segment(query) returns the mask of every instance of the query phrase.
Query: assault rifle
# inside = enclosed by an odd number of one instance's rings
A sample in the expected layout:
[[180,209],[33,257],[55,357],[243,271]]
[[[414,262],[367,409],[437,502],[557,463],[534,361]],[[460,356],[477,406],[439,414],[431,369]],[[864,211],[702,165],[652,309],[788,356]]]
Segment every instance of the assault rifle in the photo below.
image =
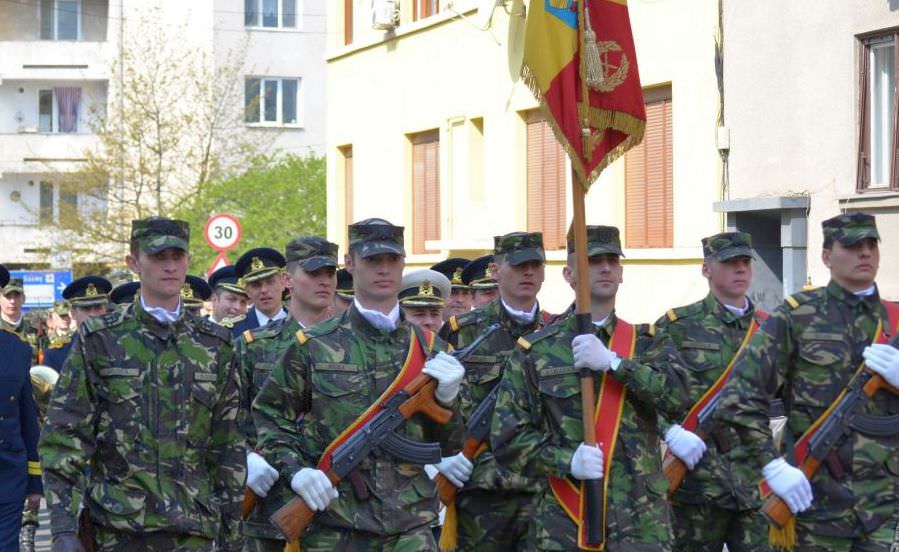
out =
[[[879,391],[884,390],[899,396],[899,389],[891,386],[878,374],[872,371],[865,365],[852,381],[821,423],[808,442],[808,451],[799,468],[809,481],[845,437],[856,431],[875,436],[895,434],[895,417],[874,417],[863,414],[862,410],[865,402]],[[794,515],[785,502],[772,492],[762,505],[761,511],[770,522],[778,528],[784,528]],[[891,340],[890,345],[895,347],[899,334]]]
[[[707,441],[710,435],[714,438],[720,450],[726,452],[728,445],[724,439],[719,439],[717,428],[711,429],[707,428],[709,420],[717,405],[719,400],[719,396],[714,396],[700,411],[697,416],[697,422],[694,432],[702,441]],[[668,497],[672,496],[681,485],[689,470],[684,462],[679,458],[673,454],[668,454],[664,460],[662,468],[664,474],[668,481]]]
[[[379,449],[404,462],[422,464],[436,464],[442,459],[440,443],[421,443],[398,435],[394,431],[415,414],[423,414],[440,424],[445,424],[452,418],[452,412],[438,404],[434,396],[437,381],[422,372],[402,389],[388,398],[383,405],[381,410],[335,449],[332,456],[331,467],[325,474],[335,487],[343,478],[349,478],[353,483],[354,493],[361,499],[367,498],[367,490],[355,469],[372,452]],[[312,520],[316,513],[298,495],[276,511],[269,519],[290,543],[297,540]],[[496,323],[465,348],[451,353],[457,360],[462,361],[500,326]]]

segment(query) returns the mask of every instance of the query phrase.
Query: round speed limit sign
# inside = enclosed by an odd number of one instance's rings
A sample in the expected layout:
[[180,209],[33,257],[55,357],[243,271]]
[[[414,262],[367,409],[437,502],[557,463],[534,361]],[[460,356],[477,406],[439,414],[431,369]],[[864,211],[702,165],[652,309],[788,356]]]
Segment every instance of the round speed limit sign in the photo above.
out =
[[232,249],[238,244],[241,238],[241,226],[237,219],[233,216],[228,214],[217,214],[210,217],[207,222],[205,228],[205,238],[208,244],[214,249],[221,251]]

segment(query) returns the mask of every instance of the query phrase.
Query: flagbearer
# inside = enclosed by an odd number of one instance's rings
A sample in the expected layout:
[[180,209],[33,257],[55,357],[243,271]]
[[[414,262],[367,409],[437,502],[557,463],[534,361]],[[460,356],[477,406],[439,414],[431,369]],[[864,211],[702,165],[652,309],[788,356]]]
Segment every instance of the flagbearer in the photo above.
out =
[[[341,315],[295,334],[295,339],[264,384],[252,407],[258,439],[257,448],[303,501],[318,513],[301,539],[304,552],[355,550],[430,551],[437,548],[429,525],[436,519],[437,503],[434,484],[421,466],[395,457],[377,448],[365,457],[355,471],[361,484],[355,487],[345,480],[333,486],[325,473],[333,447],[329,446],[348,428],[358,429],[359,416],[374,404],[382,405],[394,391],[403,387],[399,380],[422,372],[437,380],[435,395],[437,402],[454,407],[465,369],[453,357],[440,353],[425,361],[434,352],[443,350],[444,344],[430,334],[401,320],[398,296],[405,260],[402,229],[382,219],[367,219],[349,227],[349,252],[345,259],[347,269],[353,274],[355,298],[352,306]],[[440,441],[448,450],[452,433],[462,431],[454,422],[442,426],[418,414],[404,422],[398,430],[404,437],[418,441]]]
[[[899,356],[894,339],[899,331],[899,305],[882,299],[875,281],[880,259],[879,236],[874,217],[863,213],[837,215],[822,222],[824,240],[822,258],[832,277],[826,287],[794,294],[773,312],[737,358],[733,377],[727,382],[713,417],[736,435],[735,450],[757,470],[756,478],[765,477],[765,486],[795,513],[795,531],[771,531],[772,544],[789,547],[794,538],[799,550],[838,552],[896,549],[899,526],[899,502],[895,499],[899,481]],[[894,389],[878,391],[854,412],[863,415],[851,419],[811,480],[797,467],[805,459],[804,448],[827,424],[815,424],[850,382],[863,360]],[[783,399],[788,419],[784,432],[782,449],[775,446],[768,428],[768,401],[775,397]]]
[[[697,423],[698,415],[706,405],[712,404],[731,371],[732,363],[739,348],[758,327],[765,315],[755,307],[746,295],[751,282],[753,252],[750,234],[742,232],[724,232],[702,239],[704,258],[702,274],[709,282],[709,293],[704,299],[686,306],[671,309],[656,322],[656,329],[669,335],[680,353],[686,368],[689,402],[694,407],[683,421],[679,419],[668,428],[665,437],[669,455],[677,457],[690,470],[671,500],[676,550],[720,552],[725,544],[731,552],[751,552],[768,550],[767,532],[763,517],[758,514],[759,501],[756,486],[756,473],[743,462],[730,456],[731,440],[720,427],[708,421]],[[711,436],[705,441],[696,434],[700,431]]]
[[[622,281],[621,250],[618,228],[603,226],[588,226],[587,237],[592,318],[595,329],[591,334],[577,335],[575,316],[570,312],[554,324],[520,339],[503,375],[491,428],[491,444],[494,456],[505,469],[522,477],[540,478],[544,483],[536,497],[525,550],[577,550],[583,518],[579,513],[581,480],[601,478],[605,488],[604,547],[605,552],[671,551],[672,541],[669,509],[665,495],[667,485],[660,466],[658,414],[672,416],[682,413],[685,406],[684,370],[672,342],[649,325],[634,326],[618,318],[614,311],[617,289]],[[584,368],[594,371],[597,402],[596,427],[598,447],[584,445],[579,371]],[[562,274],[573,288],[576,284],[576,262],[570,235],[568,260]]]

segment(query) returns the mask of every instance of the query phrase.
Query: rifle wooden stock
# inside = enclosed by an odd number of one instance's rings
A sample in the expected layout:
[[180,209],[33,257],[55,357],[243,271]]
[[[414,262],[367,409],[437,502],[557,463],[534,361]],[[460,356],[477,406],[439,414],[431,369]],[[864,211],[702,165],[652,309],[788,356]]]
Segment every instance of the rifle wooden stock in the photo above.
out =
[[[439,474],[435,477],[435,481],[437,488],[437,493],[442,503],[448,505],[454,501],[459,488],[452,484],[443,474]],[[470,436],[466,440],[461,451],[462,455],[469,460],[473,462],[480,454],[484,449],[484,440],[479,441]]]
[[[794,515],[786,503],[773,492],[765,501],[761,509],[764,516],[774,525],[779,528],[786,526]],[[883,389],[899,396],[899,390],[891,386],[878,374],[874,374],[863,387],[862,391],[865,396],[869,398],[879,391]],[[822,464],[820,460],[809,455],[799,468],[808,480],[812,478]]]
[[254,492],[248,487],[246,486],[242,506],[242,519],[245,520],[249,517],[256,505],[258,500],[258,498]]
[[[443,424],[449,421],[453,413],[439,404],[433,395],[438,382],[426,374],[419,374],[402,389],[410,396],[398,408],[403,418],[408,419],[418,413],[424,414],[436,422]],[[284,536],[288,542],[294,542],[299,538],[314,518],[316,512],[307,505],[298,495],[276,511],[269,519],[279,530]],[[332,470],[325,473],[335,488],[342,478]]]
[[[688,472],[688,468],[684,462],[672,453],[666,455],[662,465],[663,472],[668,481],[668,494],[669,498],[676,492],[682,483]],[[696,434],[703,440],[707,439],[707,434],[701,430],[696,430]]]

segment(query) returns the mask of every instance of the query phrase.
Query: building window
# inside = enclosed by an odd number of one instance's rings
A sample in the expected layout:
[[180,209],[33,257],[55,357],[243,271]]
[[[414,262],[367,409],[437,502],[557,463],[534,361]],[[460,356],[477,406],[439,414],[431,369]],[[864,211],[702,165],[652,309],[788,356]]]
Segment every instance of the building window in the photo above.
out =
[[300,79],[292,78],[283,79],[272,78],[248,77],[245,82],[245,122],[250,123],[270,125],[299,125],[299,95]]
[[40,182],[39,199],[39,224],[52,224],[54,219],[54,187],[52,183],[42,181]]
[[626,211],[625,244],[631,248],[669,248],[673,246],[673,157],[672,134],[672,99],[670,86],[644,91],[647,120],[644,138],[641,144],[629,150],[625,156],[625,202]]
[[411,135],[410,140],[412,144],[412,189],[413,211],[413,241],[412,248],[414,254],[432,252],[426,248],[425,242],[440,239],[440,197],[439,174],[439,130],[433,130]]
[[346,225],[352,224],[354,220],[354,203],[353,199],[354,195],[353,178],[354,174],[353,159],[353,149],[352,145],[347,145],[339,148],[340,156],[342,159],[344,201],[345,199],[344,212]]
[[78,204],[78,197],[76,192],[67,190],[61,188],[59,191],[59,224],[64,228],[73,229],[77,229],[79,225]]
[[897,45],[899,41],[899,32],[887,34],[862,40],[860,67],[860,125],[857,187],[859,191],[881,189],[897,189],[897,129],[899,118],[897,111],[897,79],[899,75],[897,68]]
[[353,40],[353,19],[354,15],[353,8],[353,0],[344,0],[343,4],[344,6],[344,44],[347,45],[351,44]]
[[296,20],[297,16],[296,5],[296,0],[245,0],[245,26],[250,27],[277,28],[297,28]]
[[81,28],[81,4],[79,0],[41,0],[40,5],[41,29],[41,40],[79,40]]
[[440,4],[439,0],[413,0],[413,21],[417,21],[429,17],[438,13],[440,9]]
[[78,131],[80,108],[81,87],[56,87],[55,88],[38,90],[38,131],[50,133],[56,132],[61,133],[74,133]]
[[527,198],[527,231],[532,232],[542,232],[545,250],[560,249],[566,247],[565,217],[566,203],[566,167],[564,150],[555,137],[551,128],[539,110],[533,110],[525,113],[526,133]]

